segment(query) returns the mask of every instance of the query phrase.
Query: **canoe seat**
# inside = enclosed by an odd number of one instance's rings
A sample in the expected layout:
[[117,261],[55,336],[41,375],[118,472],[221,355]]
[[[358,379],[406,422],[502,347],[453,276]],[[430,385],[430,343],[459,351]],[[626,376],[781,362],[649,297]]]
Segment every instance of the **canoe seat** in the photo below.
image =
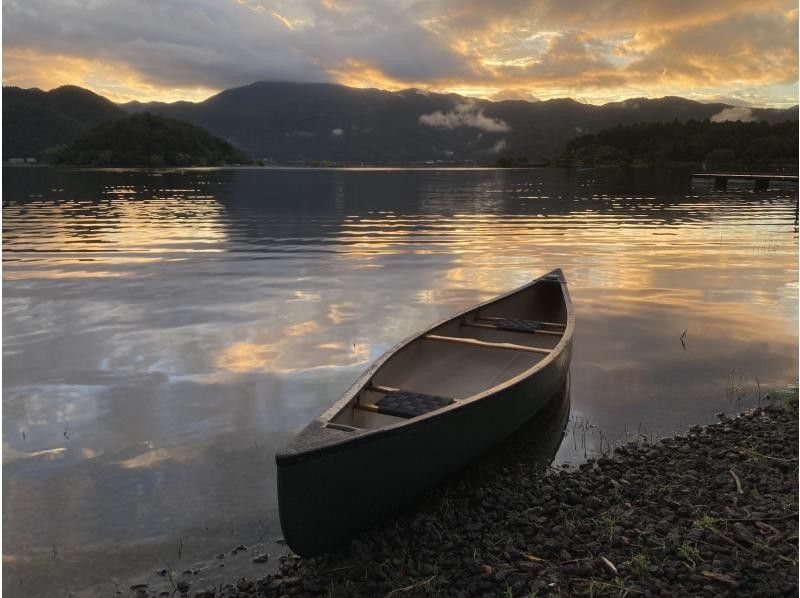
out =
[[375,403],[378,413],[399,417],[410,418],[444,407],[455,401],[451,398],[401,390],[396,390],[387,393]]
[[496,329],[501,330],[520,332],[533,332],[541,330],[545,327],[544,323],[537,321],[518,319],[499,319],[494,321]]

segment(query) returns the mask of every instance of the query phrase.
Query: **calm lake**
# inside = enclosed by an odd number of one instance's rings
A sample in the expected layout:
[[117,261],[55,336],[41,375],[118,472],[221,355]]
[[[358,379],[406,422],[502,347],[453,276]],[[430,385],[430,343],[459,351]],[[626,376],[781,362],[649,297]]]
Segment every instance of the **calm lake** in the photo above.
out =
[[20,167],[3,169],[3,588],[11,595],[108,595],[116,580],[169,565],[178,570],[242,543],[280,554],[273,453],[341,394],[367,365],[397,342],[435,320],[520,285],[557,266],[569,282],[577,316],[567,432],[554,462],[577,464],[639,434],[651,439],[678,433],[757,404],[769,389],[797,382],[798,280],[797,190],[753,191],[745,185],[724,192],[690,184],[689,171],[453,170],[208,169],[177,172],[75,171]]

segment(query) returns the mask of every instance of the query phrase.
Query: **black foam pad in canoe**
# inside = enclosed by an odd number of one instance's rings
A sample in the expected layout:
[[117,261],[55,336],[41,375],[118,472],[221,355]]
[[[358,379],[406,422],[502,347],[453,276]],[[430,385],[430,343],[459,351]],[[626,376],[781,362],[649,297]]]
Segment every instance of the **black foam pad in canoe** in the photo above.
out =
[[378,412],[384,414],[398,417],[409,418],[424,414],[430,411],[435,410],[453,403],[453,399],[451,398],[412,392],[400,390],[387,393],[374,404],[378,407]]
[[500,319],[495,321],[495,327],[500,330],[523,332],[534,332],[542,329],[546,326],[542,322],[520,319]]

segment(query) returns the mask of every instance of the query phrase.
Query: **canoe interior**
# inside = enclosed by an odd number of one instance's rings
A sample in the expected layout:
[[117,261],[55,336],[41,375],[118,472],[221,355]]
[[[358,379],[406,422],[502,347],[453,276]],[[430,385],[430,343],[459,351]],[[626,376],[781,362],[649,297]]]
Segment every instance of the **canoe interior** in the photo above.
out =
[[[457,402],[482,393],[534,368],[560,341],[567,323],[567,308],[560,280],[543,278],[515,293],[451,319],[419,336],[390,356],[373,374],[370,380],[330,418],[329,423],[361,429],[377,429],[404,419],[375,412],[375,405],[386,393],[386,388],[451,398]],[[496,328],[497,319],[513,319],[544,322],[544,327],[536,332],[500,330]],[[487,346],[487,343],[506,345],[502,347]],[[428,336],[445,337],[432,340]]]

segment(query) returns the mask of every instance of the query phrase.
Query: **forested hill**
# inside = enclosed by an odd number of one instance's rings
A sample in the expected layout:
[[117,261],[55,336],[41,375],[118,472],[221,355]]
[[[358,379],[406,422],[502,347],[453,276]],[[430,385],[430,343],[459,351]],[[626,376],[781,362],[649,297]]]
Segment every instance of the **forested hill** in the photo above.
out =
[[248,163],[249,159],[229,143],[196,126],[174,119],[143,113],[104,123],[84,133],[73,144],[50,151],[46,157],[53,163],[83,166],[213,166]]
[[88,90],[75,86],[64,86],[46,92],[39,89],[23,89],[16,87],[3,87],[2,147],[3,159],[14,158],[40,158],[44,149],[73,141],[83,132],[106,121],[126,116],[121,108],[109,100]]
[[644,123],[613,127],[594,134],[577,137],[567,144],[566,156],[585,165],[621,165],[635,163],[652,164],[670,162],[708,162],[741,163],[754,165],[798,161],[798,122],[793,121],[771,124],[764,122],[717,122],[690,120],[688,122]]

